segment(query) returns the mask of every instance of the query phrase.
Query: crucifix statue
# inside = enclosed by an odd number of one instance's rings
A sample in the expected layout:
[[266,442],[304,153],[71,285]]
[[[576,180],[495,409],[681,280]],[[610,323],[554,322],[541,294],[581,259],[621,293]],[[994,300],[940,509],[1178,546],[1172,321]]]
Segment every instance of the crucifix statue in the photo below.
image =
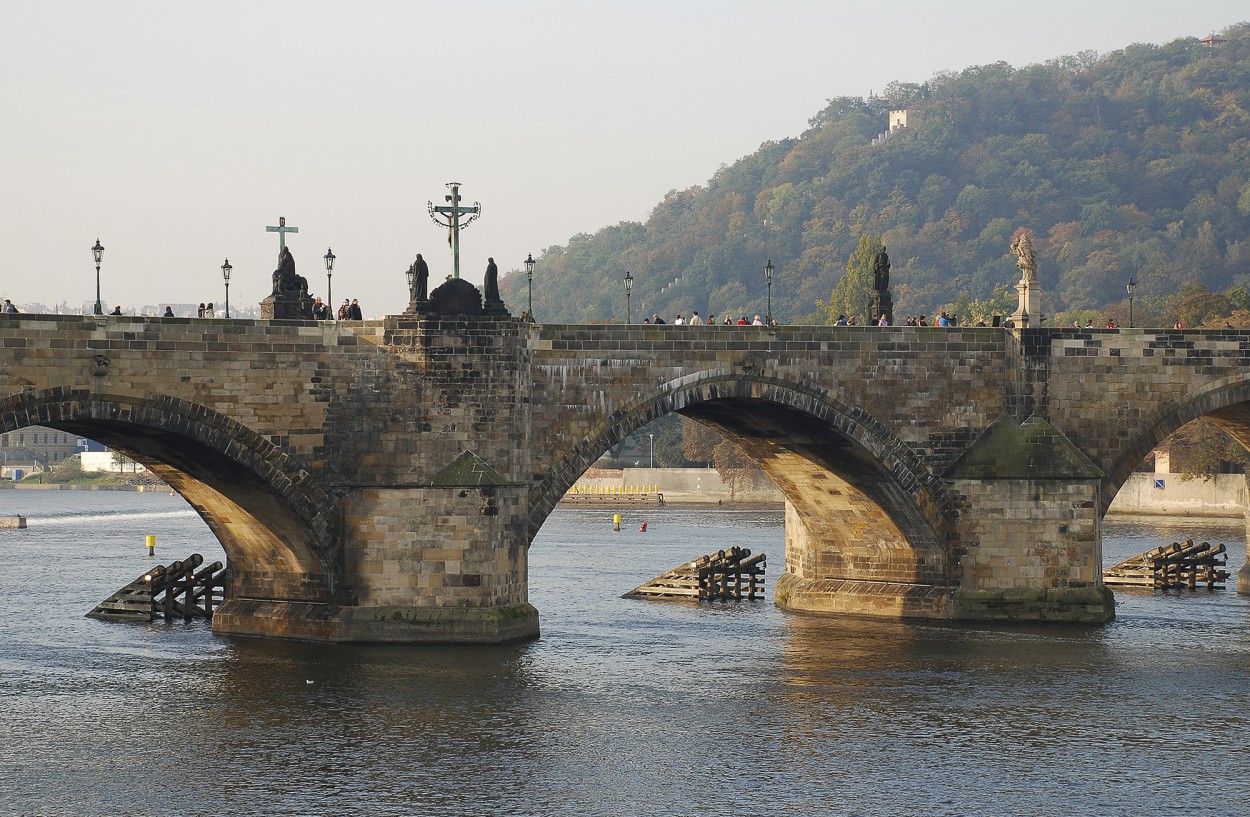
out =
[[471,206],[462,206],[459,192],[460,182],[451,182],[446,185],[452,192],[445,196],[446,205],[436,206],[430,201],[428,211],[434,223],[449,229],[449,240],[453,253],[453,277],[459,280],[459,261],[460,257],[459,244],[459,232],[481,215],[481,205],[476,202]]
[[279,234],[280,252],[285,248],[285,233],[298,233],[299,227],[287,227],[285,217],[280,217],[278,226],[266,226],[266,232],[275,232]]

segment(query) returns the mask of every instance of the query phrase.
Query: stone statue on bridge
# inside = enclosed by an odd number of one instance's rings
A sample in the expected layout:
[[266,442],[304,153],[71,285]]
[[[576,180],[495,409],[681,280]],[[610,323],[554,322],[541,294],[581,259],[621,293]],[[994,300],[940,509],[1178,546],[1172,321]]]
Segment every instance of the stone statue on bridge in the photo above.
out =
[[421,253],[417,253],[415,260],[408,270],[408,277],[410,288],[410,296],[409,313],[429,311],[430,307],[430,302],[428,290],[429,268]]
[[874,278],[874,289],[877,291],[883,291],[888,290],[889,286],[890,262],[885,246],[883,244],[881,248],[874,258],[873,266]]
[[271,295],[262,301],[262,317],[268,319],[312,319],[312,301],[308,293],[308,284],[306,279],[296,273],[293,256],[289,248],[283,245],[278,256],[278,265],[272,275],[273,286]]
[[1010,244],[1010,252],[1017,257],[1017,264],[1022,274],[1016,288],[1019,298],[1018,309],[1009,317],[1014,328],[1024,329],[1032,327],[1039,328],[1044,320],[1044,316],[1041,310],[1041,290],[1035,251],[1028,233],[1023,232]]
[[1017,256],[1017,263],[1022,272],[1022,279],[1032,283],[1037,281],[1037,269],[1036,254],[1028,234],[1024,232],[1014,240],[1010,246],[1011,253]]
[[884,245],[882,245],[873,260],[873,288],[870,294],[869,315],[869,325],[893,325],[893,310],[892,299],[889,291],[890,261]]
[[498,281],[498,269],[492,256],[488,261],[488,265],[484,275],[483,290],[483,310],[488,313],[495,313],[506,314],[506,308],[500,296]]

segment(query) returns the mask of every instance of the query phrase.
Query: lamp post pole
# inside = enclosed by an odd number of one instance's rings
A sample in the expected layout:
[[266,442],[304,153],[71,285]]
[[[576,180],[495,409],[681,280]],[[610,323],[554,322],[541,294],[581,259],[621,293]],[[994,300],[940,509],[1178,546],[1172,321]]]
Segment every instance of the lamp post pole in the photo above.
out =
[[229,287],[232,268],[227,257],[221,267],[222,274],[225,286],[225,317],[230,318],[229,295]]
[[98,238],[94,246],[91,248],[93,253],[96,271],[96,297],[94,307],[94,314],[99,315],[103,314],[101,295],[100,276],[100,271],[103,251],[105,251]]
[[333,304],[331,285],[331,278],[336,257],[329,247],[324,257],[325,266],[327,274],[327,296],[324,303],[329,311],[332,320],[336,317],[336,313]]
[[628,270],[627,270],[623,279],[624,288],[626,299],[627,310],[626,323],[628,326],[631,322],[630,297],[634,278]]
[[650,468],[654,470],[654,433],[648,435],[650,442]]
[[528,296],[527,307],[528,305],[527,314],[532,322],[533,319],[532,298],[532,285],[533,273],[536,262],[532,257],[532,253],[528,253],[527,258],[524,262],[527,275],[527,284]]
[[1129,325],[1132,329],[1134,325],[1133,314],[1133,301],[1136,282],[1131,275],[1126,285],[1129,302]]
[[767,325],[771,326],[773,321],[771,311],[771,288],[773,279],[774,267],[769,257],[764,268],[766,279],[768,297],[767,304]]

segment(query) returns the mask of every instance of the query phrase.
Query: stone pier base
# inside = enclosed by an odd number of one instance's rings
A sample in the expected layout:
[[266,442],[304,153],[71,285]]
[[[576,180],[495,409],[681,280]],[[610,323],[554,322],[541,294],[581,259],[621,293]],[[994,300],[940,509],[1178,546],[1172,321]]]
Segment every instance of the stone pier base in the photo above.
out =
[[931,619],[948,617],[951,593],[949,589],[929,585],[882,581],[836,580],[816,580],[804,579],[792,574],[785,574],[777,580],[774,595],[776,605],[784,610],[800,613],[865,615],[898,618],[922,618]]
[[1011,590],[961,590],[929,585],[874,581],[832,580],[805,580],[788,573],[778,579],[775,591],[775,603],[781,608],[795,613],[861,615],[897,618],[1019,622],[1041,621],[1085,623],[1105,623],[1115,618],[1112,592],[1105,587],[1085,588]]
[[341,607],[317,603],[240,599],[226,601],[214,614],[213,629],[215,634],[340,643],[355,642],[388,643],[448,643],[467,644],[498,643],[536,638],[539,634],[538,610],[528,603],[486,608],[378,607]]

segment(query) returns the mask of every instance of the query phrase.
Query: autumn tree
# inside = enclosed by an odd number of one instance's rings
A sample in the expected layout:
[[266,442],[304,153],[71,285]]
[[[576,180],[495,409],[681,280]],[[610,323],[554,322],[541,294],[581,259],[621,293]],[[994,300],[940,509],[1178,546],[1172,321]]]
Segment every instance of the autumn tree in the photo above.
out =
[[712,428],[703,423],[686,418],[683,424],[682,451],[685,459],[691,462],[713,462],[713,450],[724,438]]
[[1212,423],[1199,419],[1186,424],[1169,438],[1166,444],[1169,448],[1172,467],[1181,474],[1182,481],[1197,479],[1208,481],[1216,475],[1225,471],[1228,465],[1243,467],[1250,461],[1250,453],[1242,445]]

